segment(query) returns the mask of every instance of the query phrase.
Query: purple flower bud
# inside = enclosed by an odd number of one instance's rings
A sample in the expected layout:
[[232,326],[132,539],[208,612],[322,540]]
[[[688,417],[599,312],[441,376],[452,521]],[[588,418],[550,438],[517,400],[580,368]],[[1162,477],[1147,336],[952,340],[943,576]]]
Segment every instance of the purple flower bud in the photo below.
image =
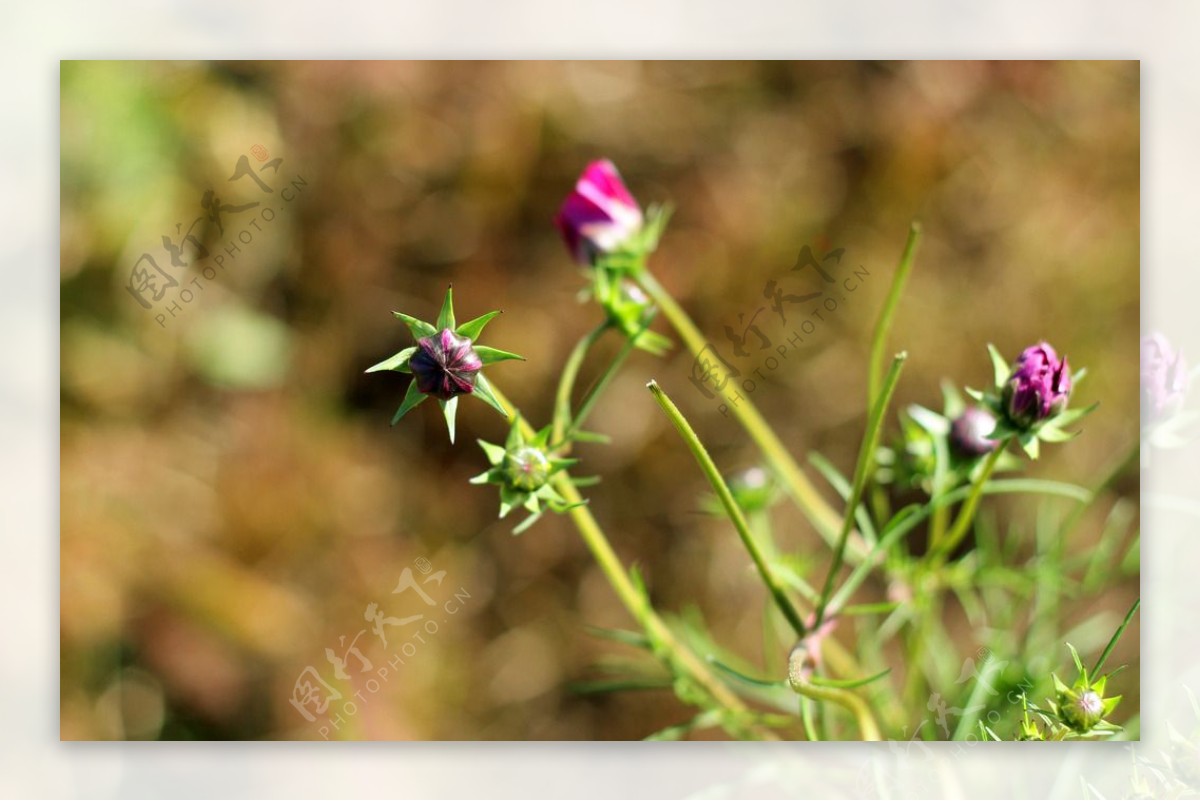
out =
[[476,377],[482,366],[482,361],[472,346],[471,340],[457,335],[447,327],[434,336],[421,338],[417,341],[418,350],[409,360],[409,366],[415,378],[419,391],[442,400],[449,400],[459,395],[472,393],[475,388]]
[[572,192],[564,201],[554,221],[574,259],[585,266],[591,266],[597,255],[614,251],[643,225],[643,214],[636,201],[625,187],[614,165],[609,160],[598,160],[588,164]]
[[1054,349],[1046,342],[1041,342],[1036,345],[1026,348],[1018,359],[1003,391],[1004,406],[1010,421],[1019,427],[1026,428],[1051,417],[1065,410],[1071,387],[1071,377],[1066,356],[1060,360]]
[[958,455],[968,458],[974,458],[990,452],[997,446],[997,442],[986,437],[994,430],[996,422],[993,416],[985,410],[977,407],[968,407],[952,424],[950,434],[950,443],[952,448]]
[[1144,417],[1150,420],[1162,419],[1181,406],[1186,388],[1188,376],[1186,363],[1181,353],[1173,348],[1163,335],[1156,333],[1143,337],[1141,344],[1141,381]]

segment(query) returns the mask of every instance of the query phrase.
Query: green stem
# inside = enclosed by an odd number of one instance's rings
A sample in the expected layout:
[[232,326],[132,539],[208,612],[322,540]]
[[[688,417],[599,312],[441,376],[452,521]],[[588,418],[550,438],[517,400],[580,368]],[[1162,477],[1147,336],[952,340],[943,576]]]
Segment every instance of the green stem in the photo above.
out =
[[913,265],[916,250],[921,234],[920,224],[914,221],[911,225],[904,251],[894,276],[888,295],[882,308],[873,333],[869,362],[868,381],[868,406],[872,406],[876,401],[883,375],[887,335],[909,274]]
[[983,490],[1008,442],[1005,438],[991,452],[987,458],[978,478],[972,486],[972,490],[959,513],[952,527],[940,544],[929,552],[930,565],[935,568],[946,559],[967,533],[974,518],[976,509],[983,494]]
[[617,373],[620,367],[634,348],[634,339],[627,337],[621,349],[585,397],[568,430],[568,436],[582,427],[600,396]]
[[708,452],[683,414],[656,382],[652,379],[647,385],[652,395],[671,421],[689,448],[724,507],[776,604],[800,638],[806,637],[807,630],[799,614],[774,575],[753,534],[744,514]]
[[817,606],[813,629],[818,628],[823,620],[836,578],[844,562],[845,551],[853,525],[854,518],[870,475],[883,426],[883,421],[899,378],[900,373],[907,355],[904,351],[895,356],[881,392],[873,404],[858,456],[852,487],[838,540],[834,550],[834,556]]
[[564,366],[557,390],[551,441],[556,448],[564,444],[564,435],[571,420],[570,400],[572,391],[584,359],[588,351],[605,332],[609,327],[607,320],[580,339],[571,352]]
[[[553,479],[554,487],[571,507],[568,513],[606,578],[629,613],[667,654],[668,667],[676,666],[687,675],[716,702],[740,718],[748,714],[749,710],[741,700],[710,671],[708,667],[681,642],[655,612],[641,592],[636,588],[598,523],[592,515],[566,471],[560,471]],[[536,433],[523,416],[518,417],[514,406],[493,382],[490,387],[498,402],[507,410],[510,423],[517,418],[525,436],[532,437]],[[769,730],[761,735],[766,739],[777,739]]]
[[[836,512],[819,494],[748,397],[733,398],[722,392],[728,406],[762,452],[768,463],[775,471],[794,500],[820,534],[831,545],[835,542],[840,521]],[[707,342],[685,311],[648,271],[642,270],[635,275],[637,282],[658,306],[694,357],[698,358],[707,346]]]
[[836,688],[821,686],[801,681],[793,681],[791,685],[794,691],[803,696],[813,700],[832,702],[849,710],[856,720],[863,741],[878,741],[882,740],[879,728],[869,707],[863,699],[852,691]]

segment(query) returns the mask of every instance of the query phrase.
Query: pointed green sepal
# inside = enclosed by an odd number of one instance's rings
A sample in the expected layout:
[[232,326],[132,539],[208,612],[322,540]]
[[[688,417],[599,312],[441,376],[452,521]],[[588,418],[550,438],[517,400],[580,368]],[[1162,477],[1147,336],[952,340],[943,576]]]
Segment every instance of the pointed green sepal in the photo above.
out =
[[473,340],[477,339],[482,332],[487,323],[502,312],[498,310],[482,315],[459,326],[454,332],[458,335]]
[[404,349],[385,360],[367,369],[366,373],[389,370],[390,371],[411,372],[407,368],[408,361],[418,348],[414,346]]
[[498,478],[497,473],[494,469],[490,469],[470,479],[469,478],[469,483],[476,485],[495,483]]
[[499,349],[481,345],[475,345],[474,350],[479,357],[483,365],[486,365],[505,360],[526,360],[522,356]]
[[393,312],[394,316],[403,321],[409,329],[414,339],[418,339],[435,335],[438,331],[431,325],[423,321],[401,312]]
[[452,284],[447,290],[442,307],[437,318],[437,330],[451,329],[452,331],[456,328],[455,319],[453,308]]
[[490,385],[487,379],[482,373],[477,373],[473,394],[485,402],[506,418],[510,415],[508,412],[500,403],[492,392]]
[[419,391],[416,381],[412,380],[400,406],[390,422],[393,426],[413,408],[418,405],[429,397]]
[[1018,436],[1018,441],[1022,448],[1031,460],[1036,460],[1039,455],[1039,449],[1038,445],[1039,441],[1036,436],[1030,433],[1025,433]]
[[451,445],[455,440],[455,426],[457,409],[459,397],[457,396],[445,401],[439,400],[447,424]]
[[538,521],[542,515],[539,511],[538,513],[529,515],[528,517],[512,530],[512,534],[516,536],[520,535]]
[[524,504],[526,493],[514,489],[506,484],[500,486],[500,497],[501,501],[499,517],[503,518],[515,508]]
[[484,451],[490,463],[494,466],[500,465],[504,459],[505,451],[503,447],[478,439],[478,443]]
[[1006,382],[1011,372],[1011,367],[1008,362],[991,343],[988,343],[987,348],[993,364],[994,374],[994,385],[1001,388]]

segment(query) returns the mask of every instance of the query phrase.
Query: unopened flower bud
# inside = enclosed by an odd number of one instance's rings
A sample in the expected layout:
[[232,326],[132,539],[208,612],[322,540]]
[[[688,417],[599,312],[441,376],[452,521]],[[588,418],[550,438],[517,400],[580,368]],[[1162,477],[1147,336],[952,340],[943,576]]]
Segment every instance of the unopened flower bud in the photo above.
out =
[[986,438],[995,428],[995,418],[987,411],[978,407],[969,407],[951,424],[950,443],[953,450],[960,456],[967,458],[974,458],[991,452],[997,445],[997,441]]
[[505,453],[503,468],[506,477],[511,486],[519,490],[529,492],[537,490],[545,485],[551,474],[552,466],[546,454],[538,447],[527,446]]
[[1060,359],[1054,349],[1045,341],[1024,350],[1018,359],[1002,393],[1004,408],[1011,423],[1022,429],[1027,429],[1058,414],[1066,408],[1071,388],[1071,378],[1067,358]]
[[1080,690],[1072,689],[1060,694],[1059,703],[1060,714],[1064,721],[1073,728],[1082,733],[1086,733],[1102,720],[1104,713],[1104,705],[1102,697],[1094,689],[1087,688]]
[[609,160],[599,160],[588,164],[571,194],[565,199],[554,221],[574,259],[585,266],[591,266],[598,255],[615,251],[632,235],[640,229],[643,223],[643,214],[636,201],[625,187],[614,165]]
[[420,392],[444,400],[449,400],[457,396],[474,392],[477,375],[482,366],[482,361],[472,346],[471,340],[456,334],[448,328],[433,336],[421,338],[417,341],[418,350],[410,359],[409,364]]

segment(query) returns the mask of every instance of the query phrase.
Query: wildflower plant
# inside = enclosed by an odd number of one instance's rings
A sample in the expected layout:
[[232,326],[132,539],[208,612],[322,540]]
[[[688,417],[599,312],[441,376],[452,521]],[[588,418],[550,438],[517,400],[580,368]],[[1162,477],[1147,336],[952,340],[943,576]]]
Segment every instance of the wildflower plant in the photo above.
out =
[[[477,342],[493,311],[458,326],[449,290],[435,324],[398,313],[416,342],[368,370],[395,370],[415,376],[392,423],[430,396],[442,405],[452,440],[458,398],[475,394],[507,418],[503,445],[479,438],[487,465],[470,483],[499,488],[501,518],[520,508],[529,513],[513,533],[526,531],[550,511],[570,519],[633,623],[631,629],[595,630],[595,634],[635,649],[640,657],[594,681],[575,682],[579,692],[668,689],[693,715],[647,738],[675,740],[707,727],[748,739],[881,739],[918,729],[935,696],[949,695],[963,713],[952,729],[945,721],[940,736],[952,739],[1056,739],[1110,737],[1120,731],[1110,720],[1121,697],[1108,694],[1115,674],[1099,672],[1137,609],[1136,603],[1090,672],[1072,649],[1077,673],[1069,685],[1050,673],[1041,655],[1059,651],[1063,637],[1056,616],[1040,607],[1074,592],[1096,592],[1110,572],[1136,568],[1136,542],[1119,554],[1130,516],[1115,505],[1094,554],[1076,558],[1062,550],[1084,510],[1117,475],[1124,462],[1092,488],[1017,476],[1040,452],[1040,443],[1066,443],[1080,432],[1072,428],[1097,406],[1076,403],[1081,378],[1047,341],[1029,346],[1011,363],[989,344],[993,379],[989,387],[960,394],[957,381],[943,383],[941,413],[914,403],[898,414],[899,435],[881,447],[892,421],[891,402],[908,356],[903,350],[887,359],[892,322],[914,263],[921,229],[913,224],[873,331],[866,373],[866,408],[853,469],[845,473],[817,451],[804,460],[829,487],[821,489],[747,397],[728,407],[761,455],[761,465],[727,478],[662,381],[647,381],[649,397],[672,425],[712,492],[701,502],[726,521],[747,555],[746,579],[762,586],[763,653],[760,661],[733,652],[716,640],[696,610],[671,615],[655,608],[641,572],[621,562],[582,493],[596,481],[573,476],[575,445],[608,441],[586,427],[587,418],[633,350],[661,357],[673,341],[651,328],[663,320],[693,357],[700,358],[708,343],[683,308],[656,280],[648,262],[664,237],[670,214],[667,205],[639,205],[610,160],[589,162],[553,218],[571,259],[582,270],[581,298],[594,304],[599,321],[570,351],[559,378],[550,419],[539,428],[529,422],[482,370],[490,364],[522,357]],[[1035,555],[1025,560],[978,511],[988,494],[1018,492],[1076,504],[1064,520],[1038,515]],[[948,596],[955,596],[970,622],[990,633],[979,683],[960,696],[947,682],[959,665],[942,612]],[[793,502],[820,545],[815,551],[775,535],[773,514],[784,499]],[[1182,393],[1182,362],[1160,348],[1162,366],[1152,377],[1165,410]],[[596,344],[613,333],[624,346],[597,369],[586,393],[576,391]],[[999,698],[1020,697],[1020,707],[989,707],[988,681],[1010,690]],[[1030,627],[1017,620],[1034,596],[1040,608]],[[923,548],[905,541],[918,529],[926,534]],[[1042,707],[1029,701],[1041,688],[1051,693]],[[871,599],[858,596],[869,583],[878,589]]]

